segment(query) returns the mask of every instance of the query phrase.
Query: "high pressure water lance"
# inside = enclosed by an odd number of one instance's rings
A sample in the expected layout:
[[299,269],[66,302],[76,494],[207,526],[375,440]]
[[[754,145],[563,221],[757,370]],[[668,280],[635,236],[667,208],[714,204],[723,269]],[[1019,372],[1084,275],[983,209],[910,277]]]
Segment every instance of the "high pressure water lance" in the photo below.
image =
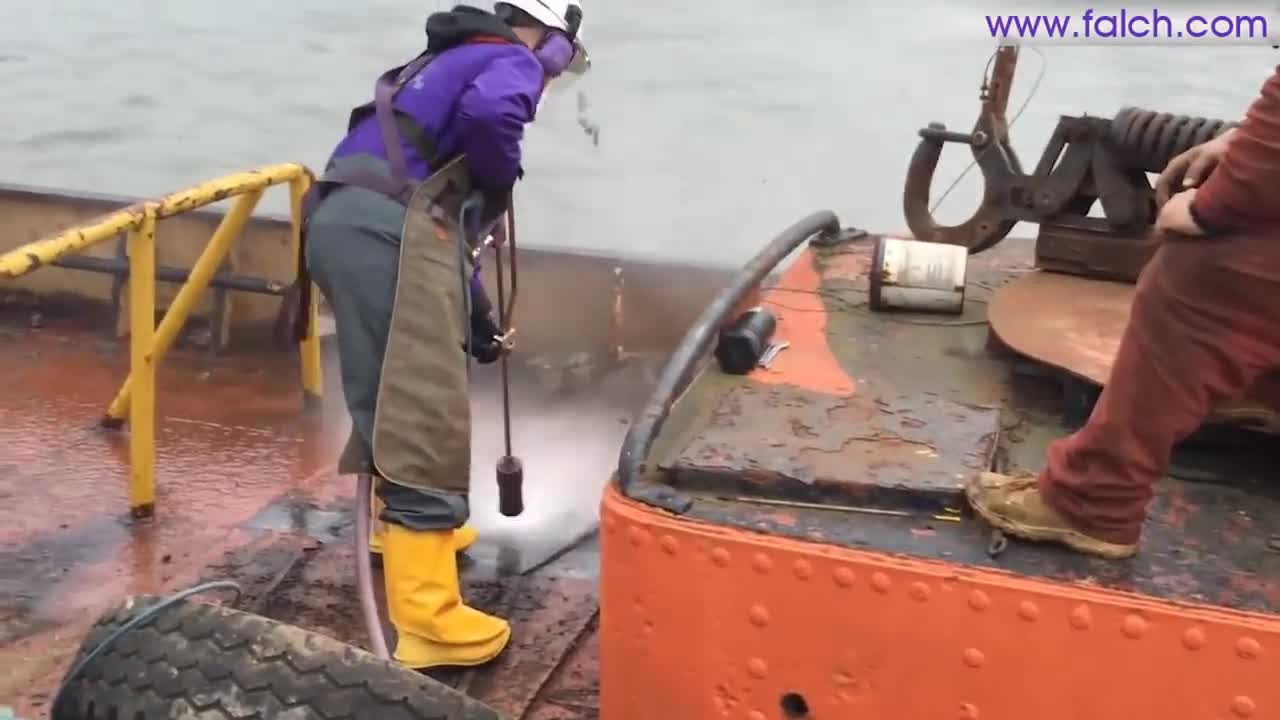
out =
[[510,404],[509,356],[514,331],[512,321],[518,287],[516,235],[514,213],[514,199],[508,202],[506,217],[506,243],[511,278],[509,299],[505,293],[502,256],[503,243],[494,246],[499,323],[502,334],[498,340],[504,345],[500,360],[504,447],[504,454],[496,464],[496,477],[499,494],[499,512],[505,517],[515,517],[521,515],[524,509],[523,498],[523,465],[520,459],[513,455]]
[[[486,247],[491,246],[494,251],[500,335],[495,338],[502,346],[500,360],[504,446],[504,454],[496,464],[496,476],[499,493],[499,512],[506,517],[515,517],[523,514],[523,465],[521,459],[513,454],[510,403],[509,355],[513,345],[514,329],[511,325],[518,286],[514,199],[509,193],[506,213],[505,242],[495,242],[492,234],[478,242],[469,242],[469,225],[465,222],[468,216],[483,216],[484,199],[481,193],[475,193],[462,204],[459,219],[460,236],[459,241],[460,253],[469,252],[473,260],[478,258]],[[469,321],[471,310],[469,283],[466,272],[465,257],[459,254],[459,275],[464,291],[465,318]],[[510,248],[507,254],[511,277],[509,298],[504,275],[503,246]]]

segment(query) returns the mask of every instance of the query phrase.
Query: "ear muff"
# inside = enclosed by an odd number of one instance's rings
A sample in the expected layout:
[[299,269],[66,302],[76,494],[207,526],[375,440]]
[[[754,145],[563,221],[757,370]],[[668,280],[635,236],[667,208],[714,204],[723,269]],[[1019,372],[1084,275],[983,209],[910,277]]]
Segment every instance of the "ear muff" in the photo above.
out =
[[565,15],[566,30],[570,40],[576,40],[581,27],[583,16],[583,12],[580,6],[572,3],[567,9]]

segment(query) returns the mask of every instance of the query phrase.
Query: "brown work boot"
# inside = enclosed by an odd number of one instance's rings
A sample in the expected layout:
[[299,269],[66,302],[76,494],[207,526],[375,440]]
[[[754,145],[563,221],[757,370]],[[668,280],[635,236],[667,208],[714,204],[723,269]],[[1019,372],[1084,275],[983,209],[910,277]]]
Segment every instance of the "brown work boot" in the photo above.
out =
[[1099,556],[1108,559],[1125,559],[1137,553],[1137,544],[1115,544],[1093,538],[1075,529],[1057,512],[1046,503],[1040,493],[1034,476],[1008,476],[995,473],[983,473],[966,487],[966,492],[969,502],[976,512],[994,527],[1012,536],[1028,540],[1060,543],[1082,553]]

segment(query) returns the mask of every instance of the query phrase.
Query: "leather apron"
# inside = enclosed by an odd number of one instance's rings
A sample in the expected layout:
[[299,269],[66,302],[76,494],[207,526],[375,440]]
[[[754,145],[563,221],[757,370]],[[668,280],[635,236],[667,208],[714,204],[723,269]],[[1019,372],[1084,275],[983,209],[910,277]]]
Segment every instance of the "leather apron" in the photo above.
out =
[[[464,157],[442,158],[433,139],[413,118],[393,107],[394,96],[434,58],[425,52],[410,63],[389,70],[378,79],[373,101],[352,110],[349,131],[374,114],[387,152],[386,173],[362,163],[331,163],[303,203],[307,219],[328,194],[343,186],[359,187],[392,198],[407,208],[401,236],[397,283],[376,405],[371,449],[354,429],[338,462],[340,474],[373,474],[402,486],[464,494],[470,489],[470,415],[467,360],[464,349],[469,340],[467,309],[473,250],[478,239],[486,236],[507,209],[507,202],[478,202]],[[401,144],[406,139],[433,171],[424,183],[409,177]],[[306,308],[311,284],[301,257],[299,307]],[[458,226],[464,203],[479,205],[465,218],[467,228]],[[305,311],[294,327],[305,333]]]

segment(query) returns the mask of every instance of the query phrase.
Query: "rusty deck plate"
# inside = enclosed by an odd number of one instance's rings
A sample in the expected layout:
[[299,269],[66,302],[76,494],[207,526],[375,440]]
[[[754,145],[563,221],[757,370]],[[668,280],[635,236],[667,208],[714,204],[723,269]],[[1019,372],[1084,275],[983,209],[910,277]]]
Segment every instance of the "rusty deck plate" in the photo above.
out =
[[[1135,291],[1135,285],[1086,278],[1045,271],[1026,273],[994,294],[989,310],[992,332],[1006,345],[1017,353],[1096,385],[1106,385],[1128,319]],[[1266,378],[1247,400],[1232,402],[1215,412],[1214,421],[1246,423],[1261,430],[1280,434],[1280,417],[1274,408],[1280,408],[1280,373]]]
[[[990,344],[986,310],[994,294],[1033,271],[1030,242],[1010,239],[970,260],[966,314],[958,318],[876,314],[866,309],[866,252],[862,246],[813,250],[800,257],[763,301],[779,315],[779,337],[793,343],[768,370],[757,370],[745,378],[726,377],[713,366],[700,375],[673,410],[672,420],[657,445],[658,458],[697,457],[686,450],[716,430],[715,412],[748,386],[764,398],[771,387],[779,400],[806,397],[812,404],[799,417],[822,418],[813,408],[833,408],[840,398],[895,399],[902,395],[943,399],[952,407],[1000,407],[1000,427],[994,464],[1001,470],[1034,472],[1042,468],[1048,443],[1071,431],[1063,422],[1061,386],[1057,379],[1015,372],[1009,355]],[[1074,584],[1090,584],[1177,602],[1208,603],[1238,609],[1275,613],[1280,606],[1280,561],[1280,489],[1273,483],[1280,447],[1266,443],[1260,448],[1210,451],[1207,459],[1235,479],[1230,486],[1167,478],[1159,484],[1144,527],[1142,552],[1127,563],[1097,560],[1051,545],[1013,542],[1002,555],[989,556],[990,527],[967,514],[938,518],[912,514],[835,512],[828,506],[750,502],[690,491],[684,517],[716,526],[927,559]],[[742,418],[777,430],[801,408],[769,406],[757,396]],[[759,437],[743,436],[743,446],[725,449],[740,461],[744,484],[754,471],[742,458],[760,458]],[[967,432],[962,423],[936,422],[929,429],[941,435]],[[868,473],[851,455],[841,478]],[[640,483],[670,482],[678,467]]]
[[990,466],[999,429],[999,411],[994,408],[960,404],[926,392],[877,393],[868,385],[851,395],[838,396],[782,385],[747,384],[729,390],[712,412],[710,418],[669,467],[674,471],[673,482],[683,487],[776,496],[811,502],[898,507],[959,507],[965,482]]

